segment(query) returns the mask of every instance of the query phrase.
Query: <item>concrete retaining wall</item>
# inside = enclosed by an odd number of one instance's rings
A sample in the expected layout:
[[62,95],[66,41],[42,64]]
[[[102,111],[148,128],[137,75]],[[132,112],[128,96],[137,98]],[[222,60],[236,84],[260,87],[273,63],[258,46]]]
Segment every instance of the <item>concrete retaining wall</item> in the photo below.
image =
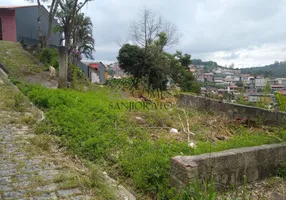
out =
[[276,125],[280,124],[285,125],[286,123],[286,112],[271,111],[255,107],[238,104],[228,103],[208,98],[197,96],[186,94],[180,94],[179,105],[185,107],[191,107],[197,109],[215,112],[225,113],[228,117],[236,119],[244,119],[262,122],[262,123],[272,125]]
[[233,185],[242,185],[244,182],[244,175],[246,175],[246,180],[249,182],[261,180],[274,174],[279,163],[286,162],[286,143],[281,144],[263,145],[262,146],[242,148],[229,150],[215,153],[202,154],[197,156],[179,156],[171,158],[170,184],[174,187],[181,189],[185,187],[190,181],[194,181],[197,177],[201,180],[209,180],[212,174],[213,176],[216,188],[221,190],[226,189]]

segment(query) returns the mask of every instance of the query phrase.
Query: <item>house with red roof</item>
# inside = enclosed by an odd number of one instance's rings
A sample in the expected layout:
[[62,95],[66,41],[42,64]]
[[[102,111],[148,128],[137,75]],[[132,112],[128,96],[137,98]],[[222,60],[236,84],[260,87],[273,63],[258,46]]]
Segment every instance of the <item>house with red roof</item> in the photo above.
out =
[[[37,22],[38,14],[38,5],[31,5],[29,6],[0,6],[0,40],[3,40],[15,42],[23,42],[27,44],[39,44],[38,20]],[[46,36],[48,32],[48,21],[49,13],[45,7],[41,5],[41,26],[44,36]],[[60,46],[61,33],[52,33],[48,43],[52,46]],[[52,26],[58,25],[58,23],[54,18]]]
[[92,62],[88,63],[84,63],[88,65],[88,76],[89,80],[93,83],[99,83],[104,84],[106,82],[107,78],[106,66],[101,62]]

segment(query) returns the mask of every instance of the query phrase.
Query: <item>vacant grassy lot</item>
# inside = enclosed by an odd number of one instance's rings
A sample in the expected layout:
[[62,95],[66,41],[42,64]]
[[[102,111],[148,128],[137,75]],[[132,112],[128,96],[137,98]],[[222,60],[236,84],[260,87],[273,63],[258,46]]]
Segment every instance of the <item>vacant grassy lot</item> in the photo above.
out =
[[[192,155],[223,150],[233,148],[258,145],[286,141],[286,131],[278,128],[260,127],[248,127],[220,116],[211,115],[192,110],[184,111],[174,105],[167,110],[150,109],[130,111],[122,106],[114,106],[130,101],[119,93],[106,88],[94,87],[86,92],[71,90],[62,90],[48,89],[41,86],[27,84],[18,86],[32,101],[36,105],[46,112],[46,120],[38,128],[38,132],[58,135],[71,152],[98,163],[109,169],[109,173],[115,177],[121,177],[128,184],[139,192],[152,198],[178,198],[176,193],[168,189],[168,174],[170,157],[178,155]],[[188,147],[188,135],[181,130],[188,127],[194,135],[190,134],[190,141],[194,142],[197,147]],[[170,133],[171,128],[179,129],[179,133]]]

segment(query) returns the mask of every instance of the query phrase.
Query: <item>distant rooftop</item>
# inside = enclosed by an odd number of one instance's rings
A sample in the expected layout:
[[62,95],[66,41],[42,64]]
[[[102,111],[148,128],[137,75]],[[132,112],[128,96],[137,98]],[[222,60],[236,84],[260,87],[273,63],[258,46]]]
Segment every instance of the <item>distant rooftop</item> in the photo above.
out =
[[39,6],[37,5],[24,5],[20,6],[0,6],[0,9],[14,9],[21,8],[32,7]]

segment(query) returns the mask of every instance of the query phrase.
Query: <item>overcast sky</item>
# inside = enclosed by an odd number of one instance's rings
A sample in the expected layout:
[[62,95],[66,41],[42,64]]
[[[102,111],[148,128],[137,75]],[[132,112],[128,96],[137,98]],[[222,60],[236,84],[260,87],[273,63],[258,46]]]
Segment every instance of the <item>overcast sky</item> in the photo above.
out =
[[[106,63],[116,61],[116,57],[120,48],[119,44],[128,41],[130,24],[137,18],[140,10],[145,7],[152,10],[159,16],[177,25],[179,31],[181,35],[180,41],[178,45],[168,51],[172,52],[177,49],[192,55],[192,58],[216,61],[218,64],[223,65],[234,63],[235,67],[240,67],[257,66],[274,63],[274,61],[281,61],[286,60],[286,0],[182,0],[95,0],[83,8],[83,12],[90,16],[94,25],[94,34],[96,45],[95,59],[103,61]],[[23,0],[0,0],[0,5],[22,5],[31,4]]]

